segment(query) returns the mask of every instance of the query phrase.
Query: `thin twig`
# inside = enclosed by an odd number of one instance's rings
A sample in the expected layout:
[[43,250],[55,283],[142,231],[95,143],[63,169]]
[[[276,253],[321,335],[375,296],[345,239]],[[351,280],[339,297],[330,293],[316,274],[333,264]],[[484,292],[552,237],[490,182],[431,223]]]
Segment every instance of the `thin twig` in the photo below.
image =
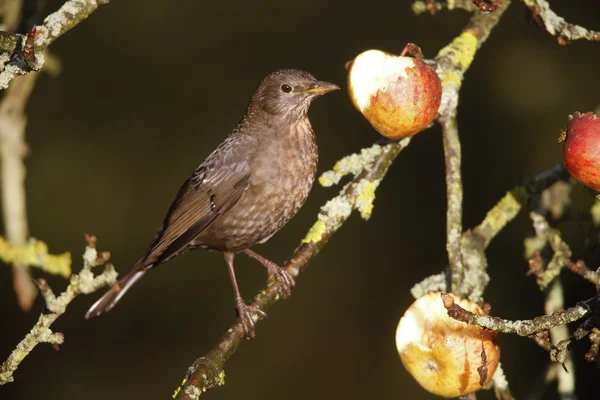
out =
[[[98,253],[95,246],[97,238],[87,235],[88,245],[83,256],[83,267],[80,273],[71,277],[70,283],[64,292],[59,295],[55,296],[48,284],[43,280],[36,281],[46,303],[47,311],[41,314],[33,328],[17,346],[0,368],[0,385],[14,381],[13,374],[26,356],[40,343],[49,343],[56,347],[64,342],[64,337],[62,333],[54,332],[49,327],[65,312],[69,303],[78,295],[91,293],[101,288],[115,283],[117,274],[112,264],[108,263],[109,253]],[[105,270],[95,277],[91,268],[105,264]]]
[[552,35],[557,37],[558,43],[562,45],[567,44],[572,40],[585,39],[592,41],[600,41],[600,32],[589,30],[581,26],[569,23],[563,18],[559,16],[550,9],[549,3],[545,0],[522,0],[529,8],[534,15],[542,19],[546,31]]
[[427,12],[432,15],[441,10],[445,8],[449,10],[458,9],[462,9],[473,12],[478,10],[478,7],[474,4],[472,0],[465,0],[443,1],[426,0],[424,1],[414,1],[411,6],[414,13],[417,15]]
[[[43,50],[59,37],[84,20],[102,4],[106,4],[109,0],[69,0],[57,11],[49,15],[42,24],[34,27],[28,35],[12,34],[5,32],[0,32],[0,53],[7,55],[3,59],[6,64],[0,73],[0,89],[6,89],[11,81],[16,77],[27,73],[33,70],[37,71],[43,66],[44,62]],[[28,43],[33,47],[32,52],[28,57],[24,57],[22,49],[26,49]]]
[[[558,386],[558,392],[561,399],[572,398],[575,394],[575,381],[574,366],[571,355],[569,352],[563,364],[564,368],[560,367],[557,363],[554,368],[558,368],[556,378]],[[564,297],[562,285],[559,277],[553,281],[546,295],[545,306],[544,312],[549,315],[560,310],[564,307]],[[550,341],[555,344],[565,340],[569,339],[569,333],[567,325],[558,325],[549,329]]]
[[529,336],[537,332],[549,329],[556,326],[570,323],[581,319],[588,313],[588,309],[581,305],[577,305],[565,310],[560,310],[548,315],[539,316],[529,320],[520,320],[514,321],[488,316],[478,315],[468,311],[454,303],[454,299],[451,295],[443,294],[442,297],[449,316],[455,319],[466,323],[473,324],[498,332],[515,334],[521,336]]

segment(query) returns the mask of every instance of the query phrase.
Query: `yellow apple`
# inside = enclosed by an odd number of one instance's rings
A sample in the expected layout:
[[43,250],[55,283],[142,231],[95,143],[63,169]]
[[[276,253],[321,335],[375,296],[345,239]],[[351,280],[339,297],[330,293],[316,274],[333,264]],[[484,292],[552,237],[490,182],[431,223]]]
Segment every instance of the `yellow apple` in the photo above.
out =
[[[496,343],[497,332],[484,330],[480,327],[455,320],[448,316],[442,300],[440,292],[432,292],[416,300],[407,310],[399,322],[396,333],[396,346],[404,366],[417,382],[428,391],[439,396],[448,397],[460,397],[479,390],[491,380],[499,361],[499,348]],[[484,311],[475,303],[452,295],[456,304],[471,312],[484,315]],[[480,375],[478,368],[484,366],[487,370],[484,375]]]

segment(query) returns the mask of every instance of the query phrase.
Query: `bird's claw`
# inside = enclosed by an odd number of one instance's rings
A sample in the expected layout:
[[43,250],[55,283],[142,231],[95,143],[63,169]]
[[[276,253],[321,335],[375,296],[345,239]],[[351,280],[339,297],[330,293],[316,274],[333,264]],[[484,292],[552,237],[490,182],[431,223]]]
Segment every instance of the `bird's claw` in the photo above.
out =
[[279,282],[281,289],[286,296],[291,296],[291,290],[295,285],[295,281],[291,274],[285,269],[277,266],[275,270],[269,270],[269,277],[272,277]]
[[253,339],[255,336],[255,322],[252,315],[254,313],[258,318],[256,319],[263,319],[267,318],[267,314],[263,311],[256,307],[247,304],[240,298],[236,303],[236,308],[243,328],[246,335],[249,339]]

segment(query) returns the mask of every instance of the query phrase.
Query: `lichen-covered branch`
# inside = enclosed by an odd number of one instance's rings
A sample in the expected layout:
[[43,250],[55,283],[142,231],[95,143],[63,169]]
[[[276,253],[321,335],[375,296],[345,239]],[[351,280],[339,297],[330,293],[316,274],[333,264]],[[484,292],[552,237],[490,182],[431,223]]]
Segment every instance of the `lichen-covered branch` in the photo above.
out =
[[481,327],[499,332],[506,333],[516,334],[520,336],[529,336],[537,332],[549,329],[556,326],[563,325],[582,319],[587,314],[589,310],[581,304],[567,309],[557,311],[549,315],[545,315],[528,320],[522,320],[512,321],[486,315],[478,315],[466,310],[455,303],[453,296],[446,294],[442,294],[442,299],[450,317],[463,322],[477,325]]
[[518,187],[513,190],[506,193],[504,197],[487,213],[483,221],[473,229],[473,233],[477,235],[482,239],[484,247],[487,247],[493,238],[511,221],[515,218],[520,211],[525,200],[524,194],[520,187]]
[[600,41],[600,32],[589,30],[581,26],[569,23],[550,9],[549,3],[545,0],[521,0],[527,5],[534,16],[541,19],[547,32],[554,36],[556,36],[559,44],[567,44],[569,41],[581,39],[586,39],[592,41]]
[[[31,74],[17,80],[7,93],[0,104],[0,139],[2,207],[4,225],[7,238],[12,245],[19,246],[25,245],[28,235],[28,225],[26,207],[25,176],[25,167],[22,159],[28,152],[24,139],[26,122],[25,108],[36,79],[36,74]],[[30,309],[37,295],[37,290],[31,281],[31,275],[26,264],[17,263],[13,264],[13,285],[21,308],[25,310]]]
[[38,268],[47,273],[51,274],[60,275],[68,279],[71,274],[71,254],[67,252],[61,254],[55,255],[49,253],[47,244],[37,239],[31,238],[23,245],[19,246],[15,246],[6,241],[4,238],[0,237],[0,260],[5,263],[19,265],[21,269],[25,266],[32,266]]
[[[579,260],[574,262],[570,260],[571,254],[571,250],[567,243],[561,237],[560,231],[550,228],[548,221],[542,215],[535,212],[530,213],[536,235],[525,239],[524,243],[525,247],[525,255],[528,260],[529,268],[528,275],[534,275],[538,284],[542,289],[547,287],[554,279],[558,277],[562,269],[566,268],[570,271],[580,276],[596,286],[600,288],[600,275],[596,272],[587,267],[586,262]],[[540,253],[548,243],[553,251],[552,259],[546,265],[543,260]]]
[[[98,253],[96,249],[96,239],[92,236],[87,236],[88,245],[83,256],[83,267],[80,273],[71,277],[70,283],[64,292],[56,297],[47,283],[43,280],[36,281],[46,303],[47,311],[42,313],[33,328],[17,346],[0,368],[0,385],[14,381],[13,374],[25,357],[40,343],[48,343],[57,346],[63,343],[64,337],[62,333],[54,332],[49,327],[65,312],[69,303],[78,295],[91,293],[101,288],[115,283],[117,274],[112,264],[108,263],[109,253]],[[105,264],[105,270],[95,277],[91,268]]]
[[[401,141],[382,145],[376,144],[358,154],[347,157],[337,163],[333,171],[325,172],[318,181],[325,185],[331,185],[338,182],[344,175],[353,174],[353,178],[342,190],[339,195],[328,201],[321,209],[317,220],[310,229],[298,248],[284,267],[293,277],[297,277],[311,260],[348,218],[353,210],[357,210],[366,218],[370,215],[377,185],[383,178],[392,162],[409,143],[410,137]],[[177,388],[173,397],[177,399],[195,400],[204,392],[224,383],[223,365],[235,352],[246,336],[239,319],[222,337],[217,345],[204,356],[197,359],[189,369],[181,385]],[[281,299],[278,281],[273,281],[254,298],[252,306],[260,310],[266,311],[268,307]]]
[[16,77],[27,73],[33,70],[37,71],[43,66],[44,62],[43,50],[59,37],[85,19],[102,4],[106,4],[109,0],[67,0],[60,9],[46,17],[42,24],[34,27],[27,35],[13,34],[5,32],[0,32],[0,53],[4,66],[0,75],[0,89],[6,89],[11,81]]
[[447,198],[447,249],[451,275],[451,286],[452,292],[465,297],[470,295],[468,287],[464,286],[467,276],[463,263],[463,253],[461,248],[462,232],[462,211],[463,191],[461,173],[461,148],[457,124],[457,109],[459,101],[459,92],[464,74],[470,66],[479,48],[499,21],[501,16],[510,4],[510,0],[506,0],[496,11],[488,15],[481,14],[473,16],[462,33],[447,46],[440,50],[436,58],[437,72],[441,79],[444,90],[439,111],[439,120],[442,127],[446,172]]
[[[313,225],[299,247],[285,267],[295,278],[318,252],[349,216],[354,208],[366,219],[372,212],[375,190],[387,171],[388,167],[398,154],[410,142],[408,138],[396,143],[377,144],[356,154],[345,157],[334,166],[333,170],[323,174],[319,180],[322,185],[329,186],[338,183],[343,176],[350,174],[354,177],[344,188],[341,193],[323,206],[317,220]],[[459,37],[441,51],[436,58],[437,71],[442,80],[443,92],[440,113],[442,119],[455,114],[462,75],[468,68],[478,48],[488,36],[492,28],[497,24],[499,17],[511,1],[506,0],[504,5],[493,18],[477,16],[473,17],[466,29]],[[173,397],[177,399],[196,399],[204,392],[224,383],[223,367],[225,362],[235,351],[245,336],[239,321],[230,328],[217,345],[203,357],[199,358],[189,369],[181,385],[177,388]],[[280,298],[277,282],[273,282],[255,298],[252,306],[264,311]],[[462,228],[458,225],[458,241],[460,241]],[[456,170],[460,179],[460,161]],[[458,201],[459,214],[462,206]]]
[[443,139],[445,160],[446,174],[447,209],[446,214],[447,218],[446,225],[447,241],[446,246],[451,274],[451,284],[452,292],[462,295],[466,295],[460,287],[465,279],[465,270],[463,265],[461,245],[462,227],[462,211],[463,193],[461,167],[461,146],[458,134],[456,115],[456,110],[453,106],[452,110],[448,109],[441,122],[443,134]]
[[[493,238],[512,220],[517,216],[527,198],[525,188],[520,186],[507,193],[486,215],[483,221],[472,230],[468,230],[462,234],[461,243],[463,266],[466,272],[461,284],[460,291],[467,294],[465,296],[474,301],[481,301],[484,290],[489,280],[486,270],[488,264],[485,251]],[[448,290],[446,273],[440,273],[426,278],[412,287],[411,294],[417,299],[430,291],[441,291]]]
[[411,6],[414,13],[417,15],[427,12],[433,15],[437,12],[445,8],[449,10],[458,9],[462,9],[473,12],[479,10],[472,0],[455,0],[445,1],[425,0],[423,1],[414,1]]
[[[557,370],[556,378],[558,386],[558,392],[562,398],[573,398],[575,394],[575,375],[566,371],[573,371],[574,367],[571,355],[567,354],[563,364],[564,368],[558,364],[553,365]],[[564,306],[564,297],[562,285],[559,277],[553,281],[546,295],[545,306],[544,312],[548,315],[561,310]],[[550,343],[558,344],[562,341],[569,339],[569,331],[567,325],[558,325],[549,329],[549,337]]]

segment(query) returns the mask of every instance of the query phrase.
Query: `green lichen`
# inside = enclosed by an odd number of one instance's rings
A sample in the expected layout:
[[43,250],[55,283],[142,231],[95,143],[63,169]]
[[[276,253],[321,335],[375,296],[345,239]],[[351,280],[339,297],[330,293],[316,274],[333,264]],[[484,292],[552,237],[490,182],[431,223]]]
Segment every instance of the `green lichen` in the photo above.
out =
[[60,275],[67,278],[71,275],[71,257],[70,253],[65,253],[58,255],[49,254],[47,245],[42,241],[31,238],[26,245],[19,246],[15,246],[11,244],[5,239],[0,236],[0,260],[8,264],[12,264],[32,266],[39,268],[48,273],[53,274]]
[[462,79],[462,77],[456,72],[452,70],[448,70],[445,74],[440,74],[441,81],[443,87],[456,86],[454,87],[460,86]]
[[219,386],[223,386],[225,383],[225,373],[223,369],[219,374],[217,379],[216,384]]
[[302,239],[302,243],[315,243],[320,241],[322,237],[326,230],[326,225],[322,220],[317,220],[310,229],[304,239]]
[[323,221],[327,226],[331,227],[339,225],[342,221],[349,217],[352,211],[352,205],[348,199],[345,195],[340,195],[330,200],[321,208],[321,212],[318,217],[320,221]]
[[449,58],[453,66],[464,71],[469,67],[473,60],[476,52],[477,51],[478,41],[474,34],[469,31],[464,31],[461,35],[455,38],[450,45],[441,50],[438,56],[445,56]]
[[371,147],[362,149],[360,153],[351,154],[339,160],[330,171],[323,173],[319,179],[320,184],[325,187],[329,187],[338,183],[344,176],[351,175],[356,176],[364,170],[368,170],[373,161],[381,154],[381,147],[379,144],[375,144]]
[[381,180],[370,181],[363,179],[357,184],[356,189],[357,195],[355,205],[356,209],[360,212],[362,219],[368,220],[372,214],[373,206],[373,202],[375,198],[375,191],[379,184]]
[[178,395],[181,390],[181,387],[177,387],[174,392],[172,396],[173,399],[175,399]]

